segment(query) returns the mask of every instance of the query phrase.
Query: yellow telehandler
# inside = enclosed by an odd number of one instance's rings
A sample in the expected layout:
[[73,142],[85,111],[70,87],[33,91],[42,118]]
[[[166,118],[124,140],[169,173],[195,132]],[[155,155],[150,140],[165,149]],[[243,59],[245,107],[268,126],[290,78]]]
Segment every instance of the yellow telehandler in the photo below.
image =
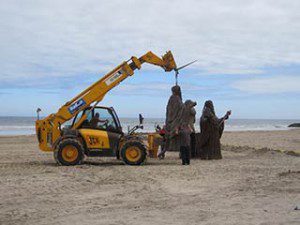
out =
[[[147,152],[147,148],[144,144],[142,138],[134,133],[134,129],[126,135],[123,131],[120,122],[116,113],[112,107],[97,106],[100,101],[104,98],[105,94],[121,82],[128,77],[133,75],[136,69],[140,69],[144,62],[162,67],[167,72],[174,70],[176,72],[177,65],[170,50],[160,58],[151,52],[149,52],[139,58],[133,56],[130,60],[124,62],[64,105],[55,114],[51,114],[43,119],[39,119],[39,113],[40,109],[37,110],[38,114],[38,118],[36,122],[36,132],[39,144],[39,148],[43,151],[50,151],[54,152],[54,157],[57,163],[61,165],[76,165],[82,163],[85,156],[108,156],[120,158],[128,165],[139,165],[144,162]],[[93,126],[91,122],[95,116],[100,116],[100,119],[104,120],[104,124],[97,126]],[[148,137],[148,141],[153,142],[153,135]],[[70,125],[62,127],[68,121],[72,121]],[[148,143],[148,146],[153,146],[153,143]],[[141,118],[140,123],[143,123]]]

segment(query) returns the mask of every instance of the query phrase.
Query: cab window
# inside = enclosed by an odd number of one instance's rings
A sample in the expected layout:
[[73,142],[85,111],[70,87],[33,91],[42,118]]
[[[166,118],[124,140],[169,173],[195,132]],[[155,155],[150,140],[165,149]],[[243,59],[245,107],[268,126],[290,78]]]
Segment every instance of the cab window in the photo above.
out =
[[92,113],[90,109],[87,109],[87,110],[79,112],[75,118],[73,122],[73,125],[77,123],[82,117],[84,115],[86,115],[87,116],[85,121],[83,121],[82,126],[83,127],[87,127],[89,126],[89,122],[92,118],[93,117]]
[[[93,124],[94,127],[93,128],[104,130],[109,130],[113,131],[117,130],[117,127],[113,116],[110,110],[103,108],[95,108],[93,113],[93,118],[92,118],[89,120],[91,124]],[[95,122],[95,121],[99,121],[100,122]],[[95,118],[94,117],[97,117],[97,119]]]

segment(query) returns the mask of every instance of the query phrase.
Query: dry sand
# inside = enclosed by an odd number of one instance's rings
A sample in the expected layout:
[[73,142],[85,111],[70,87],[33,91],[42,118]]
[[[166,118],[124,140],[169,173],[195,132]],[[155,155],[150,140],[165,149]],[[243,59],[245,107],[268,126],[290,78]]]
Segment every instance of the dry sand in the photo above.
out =
[[300,205],[300,157],[292,156],[264,149],[258,150],[247,147],[232,147],[227,145],[241,146],[245,145],[260,148],[266,147],[282,150],[300,150],[300,130],[290,131],[225,133],[222,142],[226,145],[223,152],[224,160],[210,161],[193,160],[191,166],[181,166],[176,153],[168,153],[165,161],[149,159],[145,165],[138,167],[124,166],[121,162],[111,158],[87,158],[84,165],[72,167],[60,167],[55,164],[51,153],[44,153],[39,151],[35,137],[0,137],[0,224],[133,224],[266,224],[300,224],[300,210],[294,210],[297,204]]
[[290,151],[294,151],[300,154],[300,129],[293,129],[286,131],[257,131],[235,132],[225,132],[222,141],[223,144],[239,146],[249,146],[257,148],[270,148],[276,150]]

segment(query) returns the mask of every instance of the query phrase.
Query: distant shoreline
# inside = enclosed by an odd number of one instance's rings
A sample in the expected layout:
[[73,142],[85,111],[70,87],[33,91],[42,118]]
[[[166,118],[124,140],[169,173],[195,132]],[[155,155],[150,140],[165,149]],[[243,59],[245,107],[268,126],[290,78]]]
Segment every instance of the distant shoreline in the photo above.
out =
[[[271,134],[271,133],[276,132],[290,132],[294,131],[297,132],[299,131],[300,133],[300,128],[289,128],[285,130],[240,130],[228,131],[224,131],[224,134],[237,133],[265,133],[267,132]],[[34,133],[30,133],[32,134],[0,134],[0,138],[18,137],[32,137],[37,135]],[[142,135],[146,135],[150,133],[152,133],[155,131],[151,132],[150,131],[148,132],[137,132],[137,133]],[[300,150],[300,145],[299,148]]]
[[[275,120],[267,119],[269,120],[259,119],[231,119],[226,122],[225,131],[231,132],[250,131],[268,131],[291,130],[296,128],[289,128],[288,125],[298,122],[298,120]],[[26,135],[30,135],[35,133],[35,117],[0,117],[0,136],[11,136]],[[162,127],[165,121],[163,118],[146,118],[144,121],[144,129],[138,131],[143,132],[154,132],[156,126],[159,125]],[[120,118],[121,124],[125,133],[128,131],[128,127],[132,128],[134,126],[138,124],[138,118]],[[195,124],[196,131],[200,131],[199,123],[198,119]]]
[[[295,121],[295,122],[299,121],[300,123],[300,118],[282,118],[280,119],[276,118],[272,119],[268,118],[231,118],[234,120],[271,120],[269,121],[274,120],[291,121]],[[30,118],[35,120],[38,118],[35,116],[0,116],[0,120],[2,118]],[[153,119],[163,120],[166,118],[164,117],[145,117],[146,120]],[[138,116],[134,116],[130,117],[119,117],[119,119],[134,119],[138,120]],[[41,117],[41,119],[45,118],[46,117]],[[199,116],[197,113],[197,116],[200,117],[200,113]],[[198,120],[200,118],[197,118],[197,119]]]

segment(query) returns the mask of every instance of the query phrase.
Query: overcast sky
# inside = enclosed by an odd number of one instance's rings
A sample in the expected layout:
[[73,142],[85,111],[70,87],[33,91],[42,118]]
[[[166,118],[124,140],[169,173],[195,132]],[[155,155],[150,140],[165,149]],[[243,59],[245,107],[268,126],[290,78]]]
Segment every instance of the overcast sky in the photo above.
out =
[[[197,110],[199,118],[204,100],[210,99],[214,101],[218,114],[222,115],[228,109],[232,109],[234,118],[300,119],[300,1],[294,0],[250,0],[221,0],[217,1],[185,0],[153,1],[133,0],[101,0],[65,1],[61,0],[21,1],[8,0],[0,2],[0,90],[1,116],[28,116],[35,115],[36,107],[41,107],[44,115],[57,111],[60,106],[90,85],[123,61],[134,55],[138,57],[150,50],[159,55],[164,54],[168,49],[173,52],[178,66],[196,59],[199,61],[180,73],[179,83],[182,87],[184,99],[192,99],[198,102]],[[174,73],[166,73],[159,67],[144,65],[142,69],[106,95],[102,105],[114,106],[120,117],[133,117],[142,112],[147,117],[164,117],[171,86],[175,83]]]

